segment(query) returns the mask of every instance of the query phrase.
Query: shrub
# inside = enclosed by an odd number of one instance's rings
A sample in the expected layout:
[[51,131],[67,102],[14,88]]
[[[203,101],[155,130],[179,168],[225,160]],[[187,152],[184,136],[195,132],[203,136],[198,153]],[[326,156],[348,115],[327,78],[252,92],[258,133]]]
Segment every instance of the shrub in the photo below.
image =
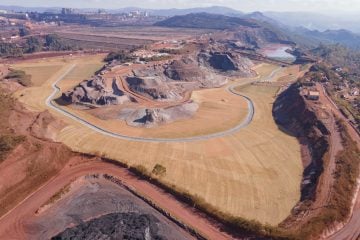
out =
[[25,27],[23,27],[19,29],[19,35],[22,37],[29,35],[30,33],[29,29]]
[[4,78],[7,79],[17,79],[18,82],[22,85],[26,87],[31,86],[32,84],[31,79],[31,75],[26,74],[24,71],[20,70],[11,70],[9,74]]
[[132,166],[128,169],[133,172],[137,175],[144,178],[150,178],[150,174],[151,175],[145,166],[141,165],[134,165],[136,166]]
[[165,175],[166,173],[166,168],[163,166],[159,164],[156,164],[153,169],[152,171],[152,175],[153,174],[157,176],[161,176],[161,177]]
[[120,62],[121,63],[130,62],[128,61],[133,61],[134,59],[130,54],[122,50],[123,51],[112,52],[107,55],[104,60],[107,62],[112,62],[110,61],[116,60]]
[[24,141],[25,141],[26,137],[24,136],[19,136],[5,135],[1,135],[0,138],[0,162],[4,160],[8,153],[10,153],[16,146]]

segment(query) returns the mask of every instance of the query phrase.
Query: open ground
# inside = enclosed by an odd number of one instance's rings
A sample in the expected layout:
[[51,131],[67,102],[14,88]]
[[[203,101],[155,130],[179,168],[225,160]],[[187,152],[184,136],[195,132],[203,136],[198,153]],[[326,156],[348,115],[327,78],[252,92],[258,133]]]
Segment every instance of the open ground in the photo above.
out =
[[80,224],[85,221],[91,219],[95,216],[99,217],[107,214],[116,213],[133,213],[148,214],[154,216],[160,223],[156,225],[160,228],[160,234],[163,236],[172,236],[173,239],[193,239],[191,236],[161,214],[125,189],[103,178],[102,175],[89,175],[80,177],[68,185],[68,192],[64,193],[61,199],[40,207],[35,215],[27,218],[23,223],[25,238],[38,239],[48,239],[63,231],[67,227]]
[[[243,87],[236,89],[251,99],[255,106],[255,113],[252,123],[247,127],[233,134],[217,138],[193,142],[156,142],[148,143],[116,139],[99,133],[47,107],[45,101],[53,91],[51,85],[73,65],[77,66],[58,84],[61,89],[68,89],[88,77],[101,66],[102,55],[95,56],[56,58],[26,63],[26,70],[31,71],[31,67],[38,68],[49,66],[54,69],[53,73],[45,77],[44,73],[37,74],[38,71],[32,70],[35,86],[16,92],[16,97],[30,109],[39,111],[48,110],[68,125],[56,136],[56,140],[64,143],[76,151],[101,154],[113,159],[132,165],[142,165],[150,170],[157,164],[163,165],[167,171],[162,180],[203,198],[209,203],[228,213],[274,225],[282,221],[300,198],[300,184],[303,170],[301,161],[300,146],[296,139],[279,130],[272,117],[272,105],[279,87],[270,84],[259,86],[245,84],[258,79],[239,79],[228,84],[243,83]],[[164,126],[158,132],[151,129],[133,129],[118,122],[103,122],[82,112],[82,116],[112,131],[124,131],[135,136],[174,137],[192,136],[209,132],[208,123],[212,126],[212,131],[219,131],[230,128],[245,116],[247,108],[243,98],[229,94],[224,87],[216,89],[193,92],[192,99],[201,103],[200,109],[193,119],[178,122]],[[287,76],[292,79],[297,70],[284,68],[273,77],[274,82]],[[277,66],[261,65],[256,69],[263,78],[269,75]],[[12,67],[25,69],[24,63]]]

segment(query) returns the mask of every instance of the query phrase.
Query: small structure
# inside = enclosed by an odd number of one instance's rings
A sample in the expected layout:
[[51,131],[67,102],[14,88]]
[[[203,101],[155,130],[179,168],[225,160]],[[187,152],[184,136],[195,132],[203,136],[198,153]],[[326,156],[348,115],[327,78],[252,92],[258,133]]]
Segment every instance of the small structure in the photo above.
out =
[[311,82],[311,79],[307,79],[309,78],[305,79],[302,83],[303,86],[307,87],[311,87],[315,86],[315,84],[312,80]]
[[309,100],[319,100],[320,94],[318,91],[309,91],[307,97]]

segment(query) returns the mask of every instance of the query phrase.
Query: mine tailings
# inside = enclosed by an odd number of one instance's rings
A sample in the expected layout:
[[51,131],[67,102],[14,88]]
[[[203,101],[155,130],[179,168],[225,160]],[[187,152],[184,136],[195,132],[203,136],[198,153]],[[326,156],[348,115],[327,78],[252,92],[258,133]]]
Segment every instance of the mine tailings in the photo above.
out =
[[309,107],[304,98],[300,93],[299,87],[299,83],[295,83],[278,96],[273,106],[273,116],[280,129],[289,134],[298,138],[302,148],[302,156],[304,168],[303,179],[301,186],[301,197],[300,202],[303,202],[307,200],[314,200],[316,196],[316,190],[319,178],[323,171],[323,160],[325,155],[329,149],[329,136],[330,134],[328,130],[321,120],[319,120],[315,112]]

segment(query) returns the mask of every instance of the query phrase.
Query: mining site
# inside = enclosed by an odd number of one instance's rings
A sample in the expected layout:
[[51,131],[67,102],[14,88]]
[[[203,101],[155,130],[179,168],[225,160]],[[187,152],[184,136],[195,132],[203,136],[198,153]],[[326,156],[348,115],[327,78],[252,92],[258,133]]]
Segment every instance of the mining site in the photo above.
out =
[[[162,2],[157,10],[145,3],[140,7],[119,8],[125,3],[102,4],[78,0],[71,3],[76,6],[81,2],[90,7],[69,8],[66,3],[60,8],[49,3],[49,7],[0,5],[0,239],[50,239],[59,240],[82,239],[167,239],[171,240],[206,239],[358,240],[360,236],[360,76],[360,37],[349,21],[324,24],[332,18],[321,21],[315,13],[306,13],[312,27],[296,12],[259,12],[263,7],[248,13],[226,7],[229,1],[222,1],[224,6],[185,8],[163,8]],[[336,24],[346,30],[332,29]],[[299,26],[292,22],[296,18]]]

